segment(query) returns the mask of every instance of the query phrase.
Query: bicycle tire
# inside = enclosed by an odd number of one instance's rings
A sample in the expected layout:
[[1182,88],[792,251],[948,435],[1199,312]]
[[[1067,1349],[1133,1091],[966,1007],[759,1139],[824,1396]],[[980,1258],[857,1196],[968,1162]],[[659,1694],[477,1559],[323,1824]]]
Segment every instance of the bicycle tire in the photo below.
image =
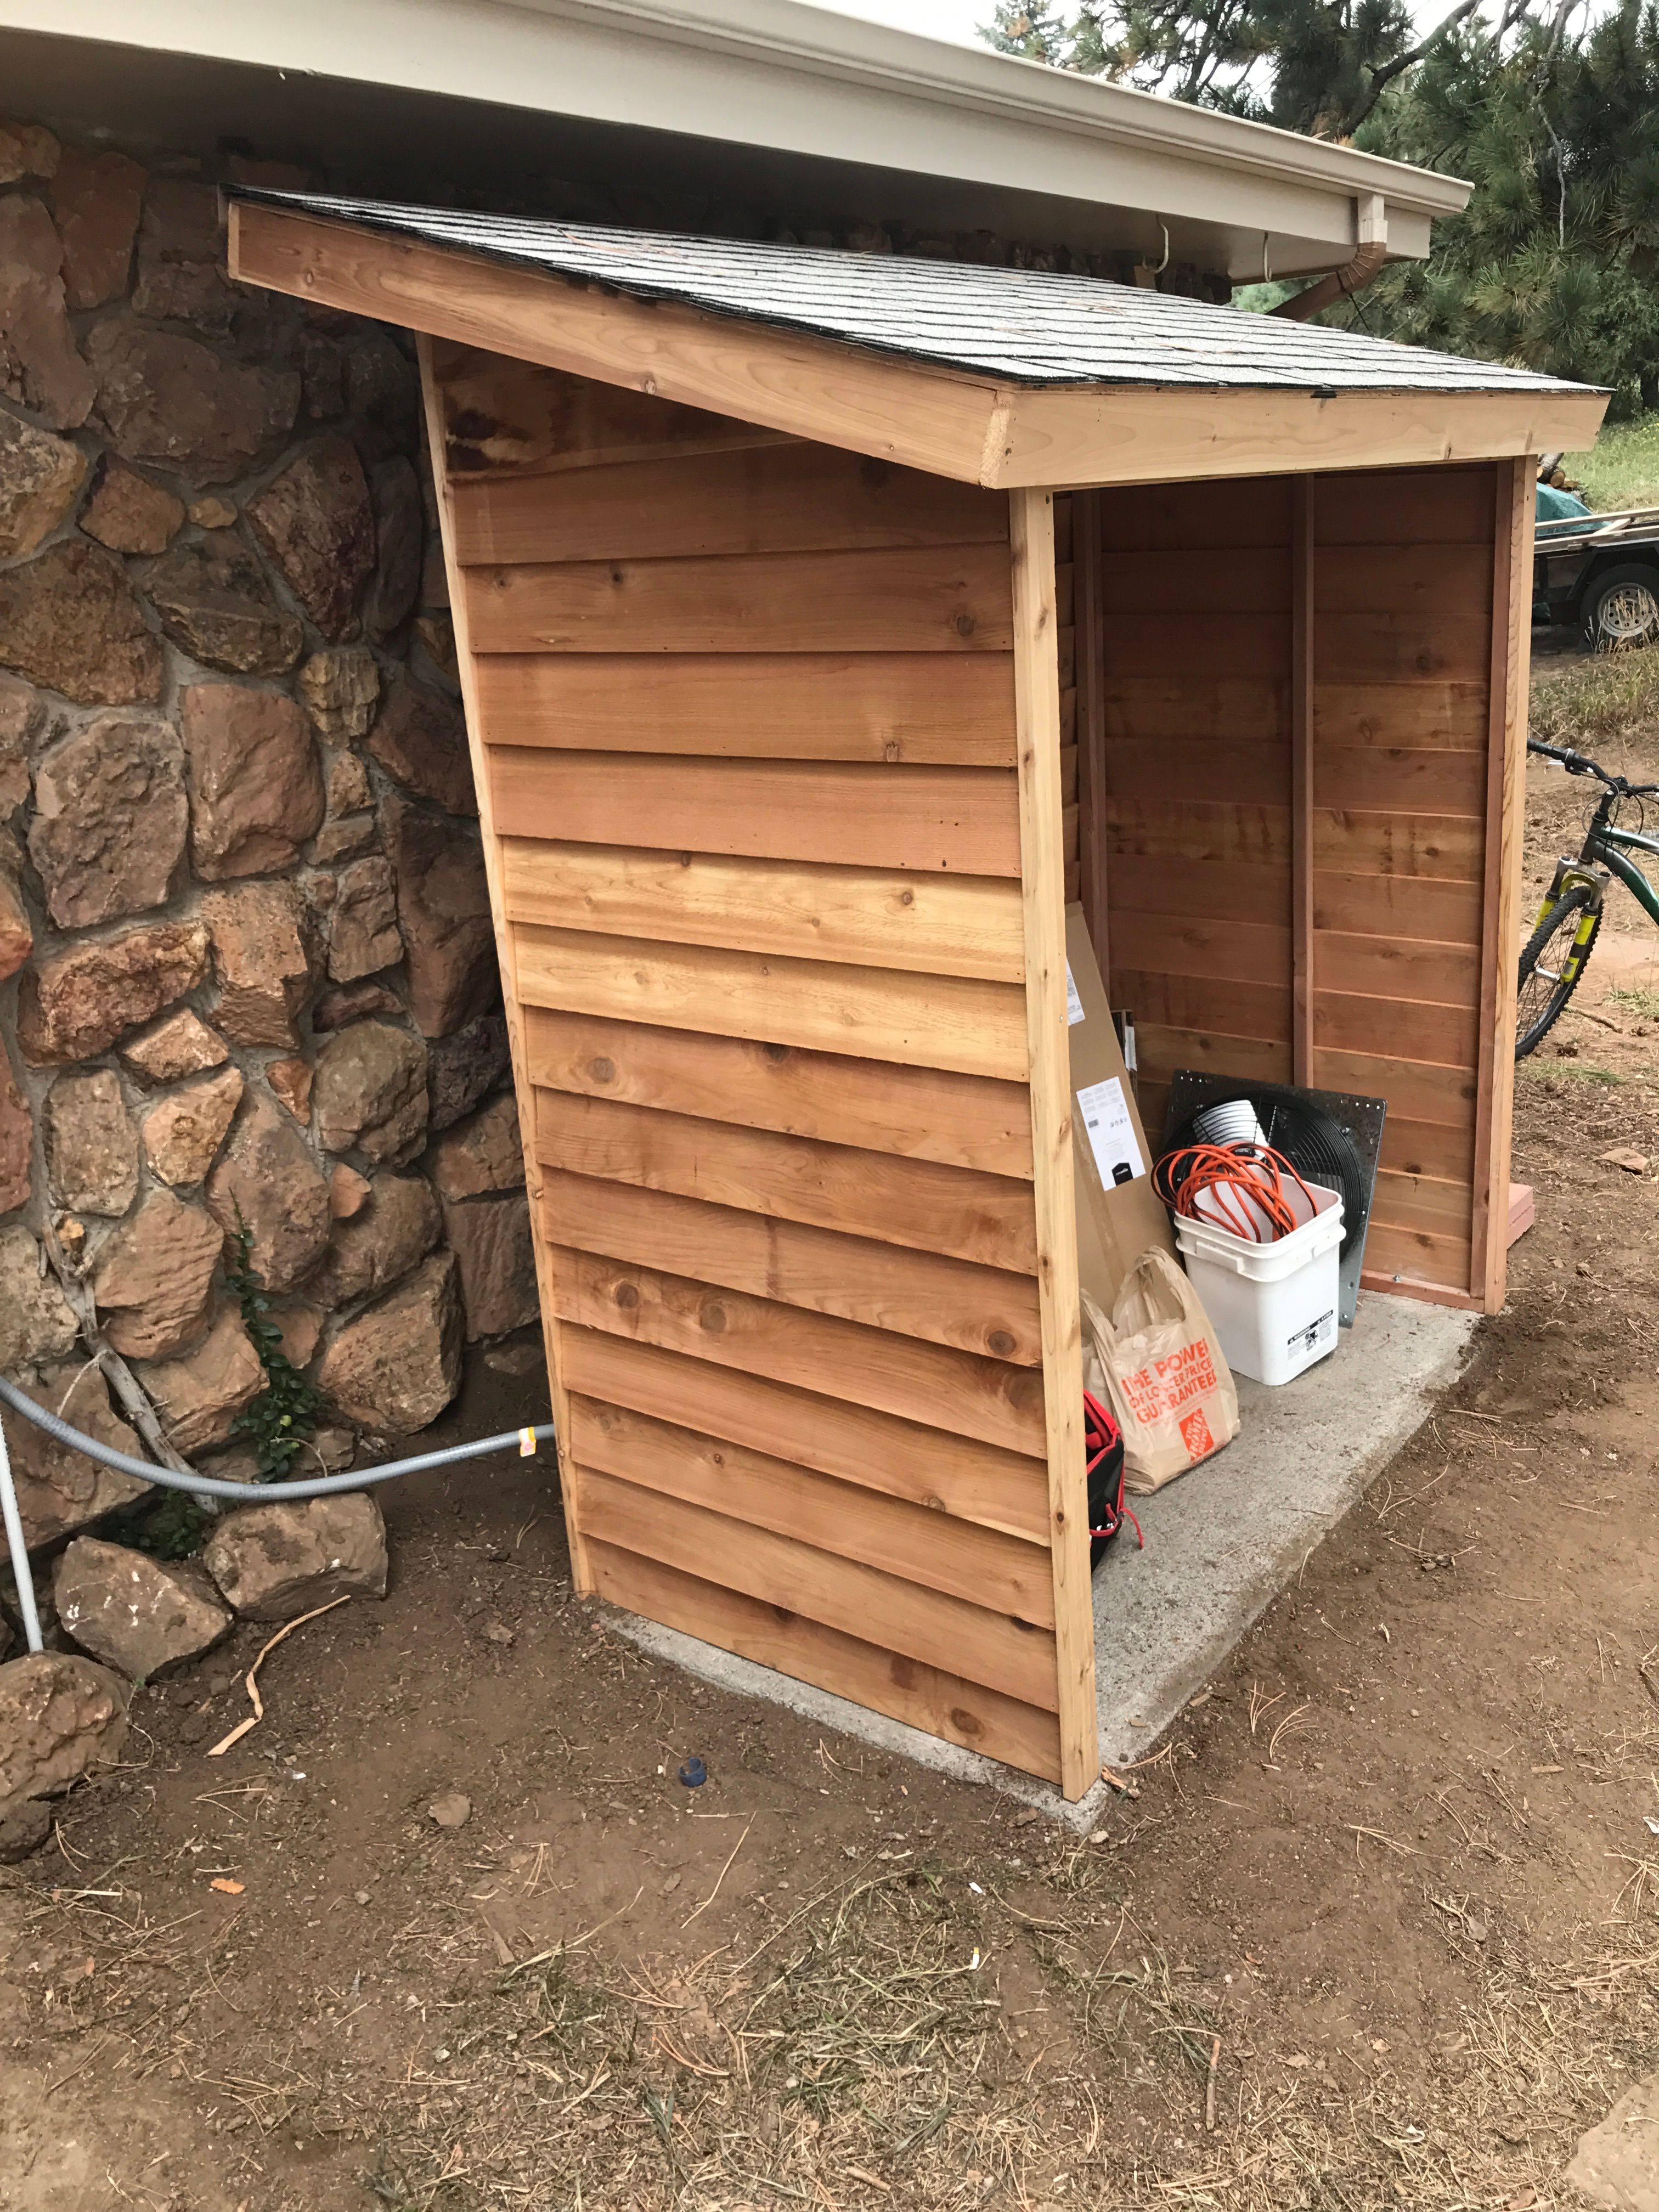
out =
[[[1602,909],[1593,887],[1581,883],[1573,884],[1544,912],[1520,957],[1517,988],[1517,1030],[1516,1057],[1518,1062],[1535,1049],[1562,1014],[1583,975],[1600,930]],[[1545,994],[1541,1005],[1527,998],[1528,985],[1550,944],[1570,924],[1553,988]]]

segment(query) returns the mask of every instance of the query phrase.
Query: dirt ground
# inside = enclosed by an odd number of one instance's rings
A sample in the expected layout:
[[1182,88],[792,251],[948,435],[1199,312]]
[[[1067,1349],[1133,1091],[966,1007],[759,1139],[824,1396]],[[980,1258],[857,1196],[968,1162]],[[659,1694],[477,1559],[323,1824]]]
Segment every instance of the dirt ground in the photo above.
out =
[[[800,2206],[964,2212],[970,2207],[1541,2208],[1569,2201],[1560,2174],[1576,2139],[1655,2058],[1659,1930],[1659,1516],[1651,1440],[1659,1407],[1655,1177],[1602,1162],[1615,1146],[1659,1157],[1659,939],[1625,902],[1591,964],[1583,1006],[1519,1078],[1515,1173],[1536,1188],[1539,1223],[1514,1250],[1510,1306],[1481,1330],[1461,1385],[1240,1647],[1085,1842],[989,1791],[957,1785],[701,1685],[638,1653],[573,1596],[550,1469],[516,1459],[392,1492],[392,1591],[301,1627],[264,1666],[265,1723],[220,1760],[206,1749],[247,1707],[238,1678],[262,1631],[139,1694],[125,1766],[64,1802],[54,1842],[0,1884],[0,2204],[9,2212],[447,2212]],[[1528,887],[1586,811],[1581,787],[1535,770]],[[535,1418],[530,1391],[481,1366],[446,1427],[459,1435]],[[440,1827],[428,1808],[456,1791],[471,1801],[463,1826]],[[702,1789],[676,1779],[689,1753],[708,1762]]]

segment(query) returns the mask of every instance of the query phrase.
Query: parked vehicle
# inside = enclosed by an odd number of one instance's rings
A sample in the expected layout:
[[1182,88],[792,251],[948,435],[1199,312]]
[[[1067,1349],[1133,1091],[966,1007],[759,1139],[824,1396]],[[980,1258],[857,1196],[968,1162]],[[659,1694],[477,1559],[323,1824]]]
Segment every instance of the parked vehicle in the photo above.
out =
[[1659,507],[1597,514],[1572,493],[1540,479],[1537,488],[1534,604],[1534,622],[1577,625],[1590,650],[1608,651],[1645,646],[1659,636]]
[[1620,824],[1620,810],[1629,802],[1640,802],[1659,796],[1659,785],[1635,786],[1571,749],[1529,739],[1528,750],[1553,760],[1571,775],[1599,780],[1605,787],[1592,816],[1578,855],[1561,857],[1519,962],[1516,1056],[1518,1060],[1531,1053],[1560,1017],[1583,973],[1601,927],[1606,894],[1613,875],[1619,876],[1654,923],[1659,926],[1659,892],[1629,854],[1659,854],[1659,838]]

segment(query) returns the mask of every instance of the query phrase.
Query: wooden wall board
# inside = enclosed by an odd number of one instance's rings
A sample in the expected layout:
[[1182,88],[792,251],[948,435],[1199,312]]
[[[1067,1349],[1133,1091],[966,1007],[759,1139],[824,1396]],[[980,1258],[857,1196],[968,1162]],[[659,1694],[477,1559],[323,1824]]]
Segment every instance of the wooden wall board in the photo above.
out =
[[621,655],[505,653],[479,660],[474,677],[481,709],[497,745],[602,752],[1013,769],[1012,657],[995,654],[872,653],[780,654],[759,649],[749,653]]
[[1054,1782],[1061,1779],[1056,1717],[884,1650],[737,1592],[607,1544],[592,1546],[597,1588],[611,1602],[952,1743]]
[[696,1117],[1030,1181],[1033,1174],[1028,1100],[1024,1084],[791,1048],[776,1042],[723,1036],[539,1007],[523,1009],[528,1079],[537,1087],[678,1111]]
[[1024,1077],[1023,994],[1016,985],[864,966],[523,925],[517,928],[521,994],[526,1002],[609,1018],[736,1036],[1002,1079]]
[[1031,1276],[981,1267],[933,1252],[802,1224],[753,1211],[613,1181],[549,1170],[541,1177],[540,1210],[547,1236],[568,1237],[589,1253],[636,1262],[936,1343],[1032,1366],[1042,1358],[1036,1286]]
[[1018,984],[1024,979],[1018,890],[1012,880],[794,862],[508,836],[501,847],[503,890],[509,921],[538,926],[800,957],[860,966]]
[[1018,819],[1008,811],[1017,792],[1012,774],[995,769],[586,752],[500,746],[490,747],[489,768],[496,814],[522,836],[817,862],[831,853],[848,866],[1015,878],[1018,876]]
[[497,566],[463,570],[463,586],[476,652],[635,652],[647,635],[654,651],[681,653],[738,651],[747,638],[763,636],[770,653],[834,653],[860,649],[954,654],[1006,652],[1012,645],[1006,599],[1006,549],[993,544],[675,559]]
[[533,1158],[546,1166],[755,1210],[810,1225],[872,1238],[1013,1273],[1033,1274],[1039,1264],[1029,1182],[911,1157],[873,1152],[579,1094],[538,1090],[535,1096]]
[[1485,682],[1431,679],[1385,684],[1345,684],[1316,681],[1313,695],[1314,724],[1322,744],[1347,746],[1372,745],[1416,750],[1439,748],[1485,754],[1488,687]]
[[714,1510],[917,1584],[1042,1628],[1053,1626],[1053,1595],[1047,1547],[901,1498],[887,1497],[762,1452],[577,1393],[572,1398],[571,1450],[578,1463]]
[[839,1395],[867,1408],[1041,1459],[1045,1453],[1042,1375],[1008,1363],[898,1337],[882,1330],[568,1249],[554,1253],[560,1319],[783,1382],[821,1395]]
[[994,493],[815,443],[772,441],[763,446],[691,454],[650,456],[599,472],[584,468],[551,499],[541,476],[501,473],[457,483],[454,499],[458,559],[463,567],[765,555],[1007,541],[1006,501]]
[[863,1490],[909,1500],[945,1518],[961,1519],[1039,1547],[1047,1572],[1048,1502],[1044,1464],[1031,1457],[779,1381],[605,1332],[574,1327],[564,1334],[568,1384],[572,1389],[655,1418],[669,1412],[683,1425],[838,1478]]
[[958,1667],[971,1654],[974,1680],[1020,1701],[1052,1711],[1056,1691],[1053,1632],[782,1534],[759,1522],[714,1511],[684,1498],[577,1465],[575,1480],[582,1519],[595,1541],[609,1542],[696,1574],[717,1561],[724,1585],[781,1609],[864,1638],[927,1666]]

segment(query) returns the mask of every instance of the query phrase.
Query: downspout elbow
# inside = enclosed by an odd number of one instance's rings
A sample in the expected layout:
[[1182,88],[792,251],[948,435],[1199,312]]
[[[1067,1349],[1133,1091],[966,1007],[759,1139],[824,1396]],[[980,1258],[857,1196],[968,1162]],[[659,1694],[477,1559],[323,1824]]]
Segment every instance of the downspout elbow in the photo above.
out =
[[1357,204],[1358,246],[1352,258],[1269,312],[1277,318],[1302,321],[1367,286],[1382,269],[1388,258],[1386,212],[1381,195],[1368,195]]

